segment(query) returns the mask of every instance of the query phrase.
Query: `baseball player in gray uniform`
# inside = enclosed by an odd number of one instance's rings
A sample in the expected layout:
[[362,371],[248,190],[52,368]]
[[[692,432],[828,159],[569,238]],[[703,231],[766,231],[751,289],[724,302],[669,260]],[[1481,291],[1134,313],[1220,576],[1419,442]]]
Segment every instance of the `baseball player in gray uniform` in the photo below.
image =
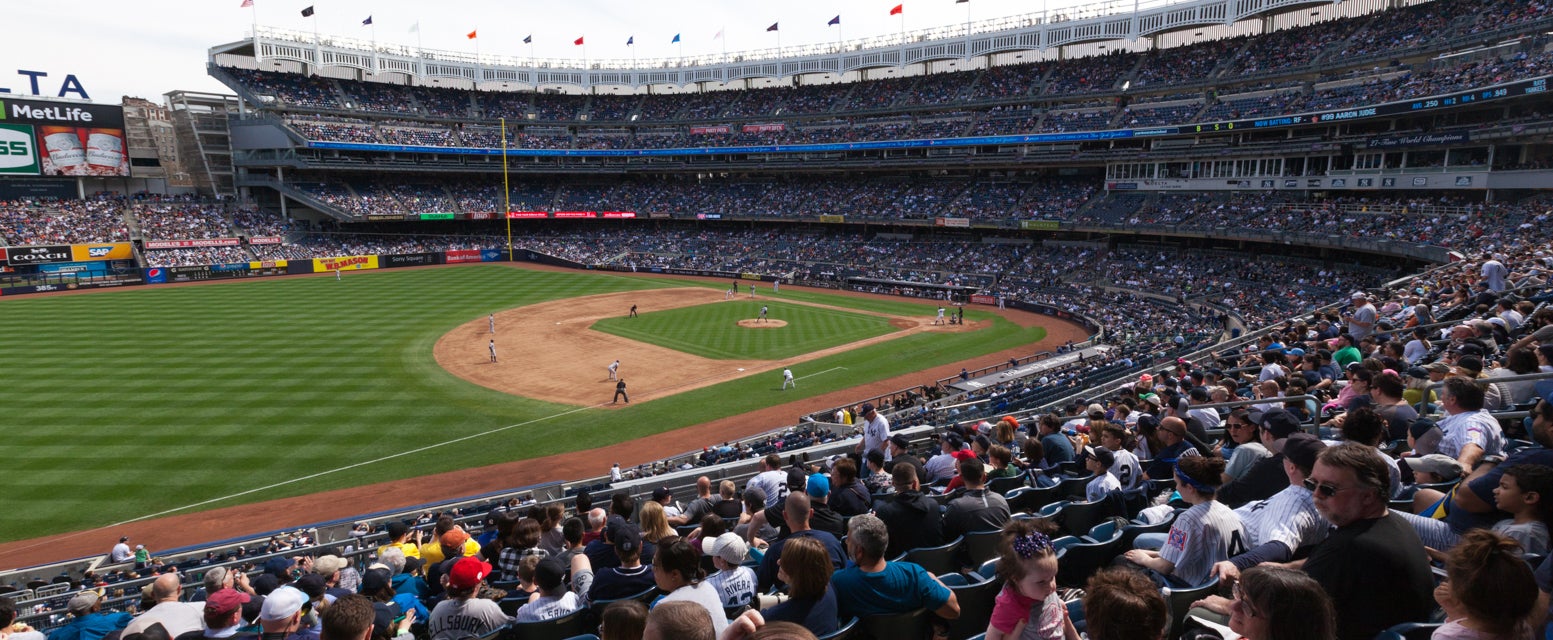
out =
[[615,360],[612,364],[608,366],[609,380],[616,380],[618,376],[617,375],[618,369],[620,365],[620,360]]
[[786,390],[790,386],[796,389],[796,383],[793,374],[789,368],[784,368],[783,375],[784,380],[782,390]]
[[489,350],[489,357],[491,363],[497,363],[497,357],[496,348],[494,344],[494,340],[490,340],[488,348]]
[[768,307],[763,305],[760,310],[758,319],[762,322],[766,322],[768,313]]

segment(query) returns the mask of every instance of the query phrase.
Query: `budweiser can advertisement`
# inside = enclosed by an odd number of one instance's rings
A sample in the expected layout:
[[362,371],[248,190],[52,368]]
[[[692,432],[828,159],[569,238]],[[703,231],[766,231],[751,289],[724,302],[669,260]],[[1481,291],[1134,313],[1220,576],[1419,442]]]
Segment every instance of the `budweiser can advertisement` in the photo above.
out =
[[30,125],[36,138],[36,158],[44,176],[80,176],[125,177],[130,175],[122,106],[93,104],[79,101],[36,99],[18,99],[7,96],[0,104],[0,121],[10,125]]

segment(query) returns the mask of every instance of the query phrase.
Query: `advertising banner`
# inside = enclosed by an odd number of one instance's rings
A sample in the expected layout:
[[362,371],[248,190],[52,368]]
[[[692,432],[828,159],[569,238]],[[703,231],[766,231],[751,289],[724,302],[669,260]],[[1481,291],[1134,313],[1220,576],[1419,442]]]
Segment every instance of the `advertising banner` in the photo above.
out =
[[368,214],[364,217],[370,221],[399,221],[404,219],[403,214],[385,214],[376,213],[372,214]]
[[438,253],[418,253],[413,254],[379,255],[379,267],[384,268],[390,268],[412,266],[433,265],[438,263]]
[[42,170],[38,159],[33,127],[29,125],[0,123],[0,175],[38,175]]
[[108,263],[101,261],[93,262],[74,262],[45,264],[37,265],[38,273],[63,274],[74,274],[78,277],[104,275],[109,272]]
[[262,245],[283,244],[285,238],[281,236],[257,236],[248,238],[248,243],[251,245]]
[[0,119],[9,124],[35,125],[36,151],[42,174],[53,176],[105,176],[128,177],[129,161],[125,142],[123,110],[121,106],[6,98],[0,101]]
[[218,238],[187,240],[149,240],[144,242],[144,248],[148,250],[181,248],[237,246],[240,244],[240,238]]
[[43,246],[19,247],[9,247],[7,254],[7,263],[14,266],[43,264],[74,261],[72,255],[71,245],[47,245]]
[[473,212],[468,214],[470,220],[491,220],[496,218],[496,214],[492,212]]
[[0,262],[6,262],[8,259],[8,247],[0,247]]
[[769,124],[756,124],[742,125],[741,131],[745,133],[780,132],[785,130],[785,124],[781,123],[771,123]]
[[272,270],[277,269],[284,273],[288,266],[288,260],[261,261],[252,261],[248,263],[251,270]]
[[935,226],[941,227],[962,228],[967,228],[971,227],[969,218],[939,217],[935,219]]
[[838,224],[845,222],[845,215],[820,215],[819,220],[821,223]]
[[502,249],[480,249],[481,260],[484,262],[497,262],[506,260],[508,256],[506,250]]
[[689,128],[689,134],[727,134],[731,132],[731,128],[726,125],[721,125],[717,126],[693,126]]
[[420,220],[424,221],[437,220],[453,220],[456,218],[456,214],[452,213],[422,213],[418,216]]
[[992,305],[996,304],[996,297],[994,296],[982,294],[974,294],[970,296],[969,301],[976,304]]
[[148,284],[161,284],[167,282],[167,272],[164,268],[156,267],[144,269],[144,281]]
[[1060,222],[1047,220],[1024,220],[1020,222],[1020,228],[1028,230],[1056,230],[1060,229]]
[[721,219],[722,215],[715,213],[703,213],[696,215],[696,219],[701,220],[717,220]]
[[482,262],[481,251],[477,250],[451,250],[445,252],[445,261],[449,264]]
[[554,217],[558,219],[573,218],[595,218],[597,213],[590,211],[558,211],[554,213]]
[[364,256],[334,257],[313,259],[313,272],[329,272],[337,270],[369,270],[379,268],[378,256],[374,255]]
[[546,218],[550,215],[546,212],[540,211],[510,211],[506,214],[508,219],[525,219]]
[[610,211],[605,212],[599,212],[599,217],[607,219],[634,219],[638,215],[634,212]]
[[133,249],[131,243],[104,243],[71,245],[72,261],[128,260],[134,259]]

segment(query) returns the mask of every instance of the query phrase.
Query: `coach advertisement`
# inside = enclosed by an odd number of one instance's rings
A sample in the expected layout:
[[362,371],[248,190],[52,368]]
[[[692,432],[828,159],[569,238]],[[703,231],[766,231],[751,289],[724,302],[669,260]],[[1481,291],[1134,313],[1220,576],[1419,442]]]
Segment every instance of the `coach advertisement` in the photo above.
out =
[[6,257],[7,263],[12,266],[34,265],[72,261],[71,245],[45,245],[43,246],[9,247]]
[[483,261],[480,250],[450,250],[445,252],[445,262],[449,264],[468,263],[477,263]]
[[326,272],[352,270],[370,270],[379,268],[378,256],[374,255],[363,256],[318,258],[312,260],[314,272]]
[[439,263],[438,259],[441,254],[435,253],[418,253],[414,254],[378,255],[380,268],[390,268],[414,266],[434,265]]

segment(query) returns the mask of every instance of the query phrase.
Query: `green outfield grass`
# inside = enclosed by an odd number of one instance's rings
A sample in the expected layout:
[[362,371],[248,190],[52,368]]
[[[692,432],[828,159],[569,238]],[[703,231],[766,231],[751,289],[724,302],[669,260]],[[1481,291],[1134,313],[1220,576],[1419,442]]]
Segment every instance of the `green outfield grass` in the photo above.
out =
[[[641,314],[638,318],[606,318],[595,323],[592,329],[713,359],[783,359],[888,333],[895,330],[886,318],[812,306],[785,303],[764,299],[744,299]],[[738,326],[738,321],[758,318],[762,306],[769,307],[768,319],[783,320],[788,325],[778,328],[750,328]]]
[[[766,375],[737,380],[614,411],[582,410],[508,395],[456,379],[433,362],[435,340],[459,325],[499,310],[565,297],[672,286],[721,286],[666,279],[579,272],[536,272],[489,264],[455,268],[347,273],[342,283],[330,277],[268,279],[187,287],[156,287],[83,295],[0,300],[0,331],[6,346],[0,386],[4,390],[5,468],[0,484],[7,506],[0,539],[13,540],[105,525],[150,515],[213,508],[603,446],[1038,341],[1045,330],[1020,328],[990,314],[967,312],[968,319],[995,318],[990,329],[974,332],[917,334],[804,364],[807,371],[832,371],[806,379],[800,391],[779,392],[779,381]],[[780,296],[905,315],[929,315],[932,306],[783,291]]]

